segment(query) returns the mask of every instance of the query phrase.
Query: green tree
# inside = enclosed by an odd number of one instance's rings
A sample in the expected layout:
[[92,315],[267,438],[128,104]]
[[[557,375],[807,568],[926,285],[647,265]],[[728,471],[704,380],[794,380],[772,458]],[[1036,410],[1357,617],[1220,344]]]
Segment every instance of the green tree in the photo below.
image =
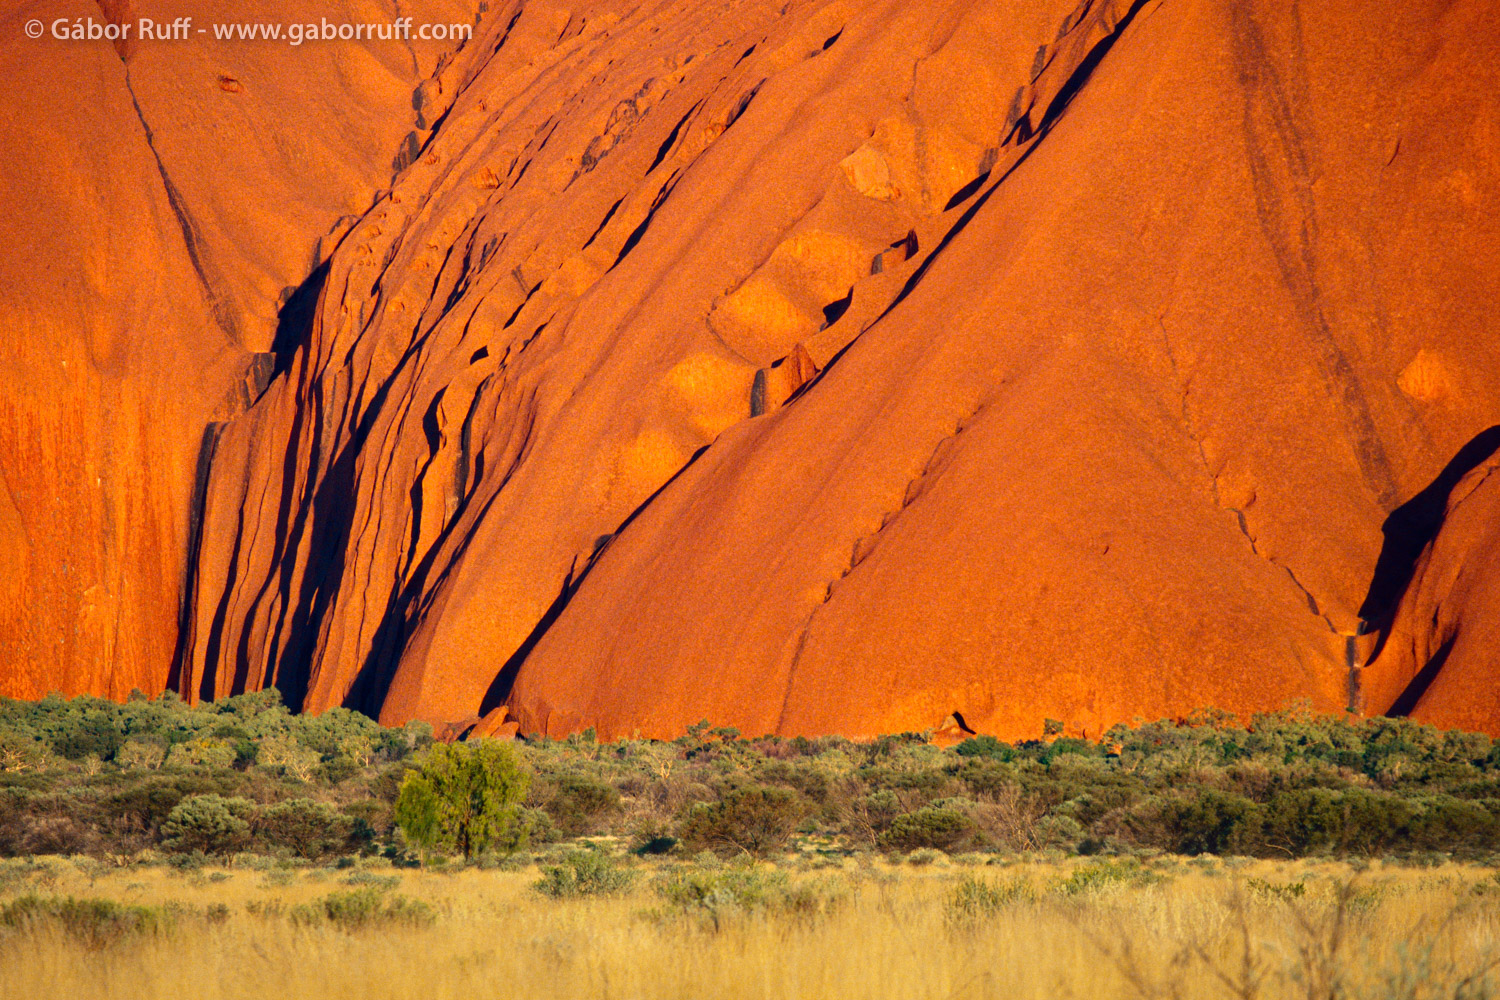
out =
[[46,755],[43,746],[26,732],[4,726],[0,731],[0,773],[17,773],[35,769],[43,765]]
[[244,843],[250,831],[250,823],[246,818],[252,810],[252,803],[241,797],[227,798],[214,794],[186,796],[172,809],[162,827],[169,848],[183,852],[199,850],[209,853],[230,853]]
[[490,739],[469,743],[432,746],[418,770],[409,773],[403,781],[395,805],[394,817],[408,841],[424,849],[457,849],[467,859],[492,849],[511,854],[525,845],[530,826],[519,808],[530,784],[530,774],[524,770],[510,745]]

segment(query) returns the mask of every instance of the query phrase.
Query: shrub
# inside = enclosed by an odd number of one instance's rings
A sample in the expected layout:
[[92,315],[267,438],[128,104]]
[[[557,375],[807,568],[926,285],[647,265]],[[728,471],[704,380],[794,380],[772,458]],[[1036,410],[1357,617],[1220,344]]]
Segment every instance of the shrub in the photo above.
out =
[[304,746],[288,734],[269,737],[261,741],[256,758],[258,765],[286,774],[304,782],[310,781],[314,776],[321,762],[321,754]]
[[560,779],[557,792],[544,808],[560,831],[567,837],[576,837],[592,832],[601,816],[619,810],[620,794],[612,787],[590,777],[568,774]]
[[571,898],[615,894],[627,891],[634,883],[635,873],[619,868],[609,856],[599,851],[571,851],[562,859],[560,864],[542,867],[543,877],[533,885],[536,890],[551,898]]
[[678,869],[659,876],[654,883],[655,893],[668,905],[668,911],[702,919],[715,929],[720,929],[727,918],[762,910],[776,911],[800,919],[812,919],[833,911],[849,898],[848,886],[840,882],[827,879],[813,879],[790,883],[785,873],[735,865],[727,866],[716,863],[710,866]]
[[238,753],[234,744],[227,740],[215,737],[206,737],[176,744],[172,747],[166,758],[167,764],[183,766],[196,766],[214,769],[227,769],[235,763],[238,757]]
[[185,853],[200,851],[209,854],[231,853],[244,843],[251,831],[247,817],[253,805],[244,798],[225,798],[215,794],[187,796],[173,807],[162,826],[162,832],[168,837],[167,846],[174,851]]
[[216,784],[195,776],[171,778],[154,776],[109,796],[100,803],[101,820],[120,831],[140,831],[146,835],[154,837],[175,806],[189,795],[223,791]]
[[785,873],[752,868],[716,866],[707,868],[700,866],[666,873],[655,881],[654,888],[658,896],[672,906],[685,909],[701,908],[712,909],[731,907],[753,909],[769,905],[788,882]]
[[973,875],[964,875],[959,878],[947,901],[947,910],[950,918],[965,921],[991,915],[1017,903],[1030,902],[1036,900],[1036,891],[1030,881],[1021,876],[1000,882],[991,882]]
[[932,864],[947,856],[939,849],[923,847],[912,851],[906,856],[906,862],[915,867],[923,867]]
[[423,902],[398,895],[386,897],[379,888],[367,887],[343,892],[334,892],[311,903],[295,906],[288,913],[294,923],[305,925],[327,925],[343,931],[350,932],[379,927],[400,926],[423,927],[433,923],[435,916],[430,906]]
[[1268,844],[1298,855],[1323,851],[1373,853],[1391,844],[1409,842],[1412,824],[1418,819],[1418,811],[1413,805],[1399,797],[1353,789],[1306,788],[1275,794],[1265,806],[1264,838]]
[[321,765],[318,773],[321,778],[331,784],[340,784],[355,776],[359,771],[359,764],[353,759],[347,756],[340,755],[334,757]]
[[926,807],[919,810],[896,817],[889,828],[879,839],[880,846],[888,850],[910,851],[925,848],[949,851],[970,846],[978,830],[975,822],[964,813],[952,808]]
[[59,756],[72,760],[80,760],[92,756],[104,760],[111,759],[123,742],[123,738],[109,717],[103,714],[68,712],[60,729],[53,737],[53,749]]
[[265,808],[256,815],[253,825],[256,842],[263,849],[285,848],[300,857],[317,860],[358,851],[367,846],[373,837],[367,824],[339,812],[325,803],[305,798],[290,799]]
[[126,742],[115,755],[116,763],[125,768],[154,770],[162,765],[167,755],[166,748],[157,742],[133,739]]
[[1283,883],[1255,878],[1250,878],[1245,883],[1247,890],[1255,897],[1268,900],[1290,901],[1304,896],[1307,888],[1305,881],[1300,881]]
[[1069,848],[1082,841],[1086,832],[1082,825],[1070,815],[1054,813],[1035,821],[1034,836],[1038,847]]
[[519,809],[531,776],[521,768],[515,752],[507,743],[482,739],[472,744],[433,745],[419,771],[410,772],[402,783],[395,807],[395,818],[409,841],[423,848],[457,849],[467,859],[491,849],[508,854],[526,846],[528,831]]
[[26,733],[11,728],[0,728],[0,773],[12,774],[35,770],[44,763],[46,755],[43,745]]
[[691,809],[681,827],[680,838],[692,850],[708,849],[722,854],[745,853],[758,857],[785,847],[801,818],[802,812],[796,795],[786,789],[766,787],[748,787],[729,792],[720,802],[696,805]]
[[637,833],[633,840],[632,852],[640,856],[656,856],[668,854],[674,850],[680,842],[677,837],[664,833],[653,828],[647,828]]
[[984,757],[1007,761],[1013,760],[1016,755],[1014,748],[991,735],[980,735],[963,740],[954,747],[955,753],[962,757]]
[[1163,881],[1164,877],[1146,869],[1133,860],[1099,862],[1079,868],[1057,886],[1057,892],[1069,896],[1078,896],[1129,887],[1149,886]]
[[174,913],[164,908],[122,904],[111,900],[94,898],[76,899],[26,895],[0,907],[0,926],[22,932],[33,932],[48,925],[58,927],[85,947],[98,950],[132,936],[163,933],[172,929]]
[[1176,853],[1191,855],[1241,852],[1258,841],[1262,822],[1261,810],[1255,803],[1240,795],[1207,789],[1190,798],[1168,800],[1159,811],[1160,830],[1156,834],[1157,845]]
[[381,891],[391,890],[399,886],[401,881],[400,877],[395,875],[383,876],[367,871],[353,871],[341,880],[345,885],[371,887]]

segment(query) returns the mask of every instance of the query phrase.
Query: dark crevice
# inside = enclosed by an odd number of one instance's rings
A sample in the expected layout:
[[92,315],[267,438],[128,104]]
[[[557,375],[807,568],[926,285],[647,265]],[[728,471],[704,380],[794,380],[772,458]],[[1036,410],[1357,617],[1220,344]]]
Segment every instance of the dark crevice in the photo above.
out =
[[974,735],[976,731],[969,726],[960,711],[955,710],[950,713],[952,718],[960,730],[970,735]]
[[986,170],[961,188],[949,199],[944,208],[945,212],[953,209],[975,195],[989,179],[991,172]]
[[482,698],[478,714],[483,718],[506,701],[518,675],[521,665],[560,616],[576,591],[576,585],[582,578],[574,582],[571,572],[564,581],[559,593],[524,641],[502,667]]
[[1385,714],[1390,717],[1408,717],[1417,706],[1439,674],[1452,651],[1457,639],[1456,633],[1446,641],[1406,687]]
[[287,300],[278,312],[278,321],[270,352],[275,359],[271,377],[273,381],[291,368],[296,352],[308,342],[314,325],[318,304],[332,264],[325,260]]
[[823,328],[825,329],[837,323],[848,311],[851,305],[855,290],[851,287],[848,293],[843,297],[825,306],[822,311],[824,319]]
[[758,94],[765,81],[764,79],[740,98],[727,119],[725,127],[726,131],[731,127],[742,117]]
[[[462,559],[490,508],[499,497],[498,489],[486,501],[452,551],[446,567],[436,580],[431,579],[433,571],[464,519],[478,492],[469,490],[469,482],[477,484],[483,480],[483,456],[474,457],[474,475],[469,476],[472,424],[481,401],[496,376],[492,374],[480,384],[470,405],[460,435],[460,453],[454,486],[457,503],[440,533],[413,571],[408,559],[405,583],[394,583],[364,662],[344,698],[343,707],[378,716],[382,701],[397,670],[412,627],[420,618],[424,609],[423,601],[438,590],[452,570]],[[415,545],[409,555],[415,556]]]
[[1150,0],[1134,0],[1127,12],[1122,16],[1110,33],[1101,39],[1073,71],[1048,106],[1036,130],[1039,134],[1048,130],[1090,78],[1097,67],[1113,47],[1141,9]]
[[201,440],[190,504],[186,560],[179,598],[178,637],[167,682],[168,689],[183,694],[192,681],[187,664],[193,650],[189,640],[194,630],[193,621],[196,610],[196,592],[204,513],[206,504],[214,454],[224,425],[220,423],[210,423],[205,429]]
[[1265,559],[1283,570],[1295,588],[1303,595],[1310,613],[1323,620],[1331,632],[1337,634],[1338,630],[1331,621],[1322,611],[1314,595],[1303,585],[1290,567],[1283,565],[1261,552],[1249,528],[1248,520],[1242,510],[1233,507],[1227,509],[1235,515],[1240,533],[1244,536],[1253,555]]
[[506,702],[523,665],[538,643],[560,616],[610,545],[659,497],[693,466],[708,449],[707,445],[699,448],[677,472],[643,502],[622,522],[618,528],[601,543],[597,539],[592,554],[577,577],[570,571],[557,597],[526,639],[501,669],[487,691],[480,705],[479,713],[482,717]]
[[511,315],[503,325],[501,330],[510,328],[517,320],[521,312],[541,287],[543,283],[539,281],[536,285],[532,287],[523,300],[516,308]]
[[626,240],[615,262],[611,267],[611,271],[618,267],[635,248],[646,233],[659,210],[666,201],[675,187],[679,174],[674,172],[657,194],[646,216]]
[[594,243],[605,228],[613,218],[623,203],[624,199],[623,197],[614,203],[608,211],[599,225],[582,248],[585,250]]
[[494,53],[498,53],[503,47],[508,40],[517,23],[526,9],[524,4],[520,4],[515,13],[509,21],[493,51]]
[[844,31],[843,26],[837,32],[825,40],[822,44],[821,51],[825,52],[832,48],[840,39]]
[[1360,608],[1359,616],[1382,634],[1369,660],[1379,655],[1385,644],[1397,609],[1413,578],[1419,558],[1441,529],[1453,490],[1465,476],[1500,451],[1500,424],[1480,433],[1459,451],[1432,483],[1389,515],[1382,526],[1384,541],[1365,599]]
[[691,108],[678,122],[666,139],[660,146],[654,159],[647,171],[647,175],[655,171],[666,158],[677,142],[682,130],[686,124],[701,105],[701,101]]

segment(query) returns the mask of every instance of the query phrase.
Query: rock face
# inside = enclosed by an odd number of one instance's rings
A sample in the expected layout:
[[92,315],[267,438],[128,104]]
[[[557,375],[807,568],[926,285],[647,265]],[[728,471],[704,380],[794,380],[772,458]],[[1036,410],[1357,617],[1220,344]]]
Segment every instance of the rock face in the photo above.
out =
[[1500,646],[1500,470],[1500,426],[1478,436],[1428,489],[1398,510],[1387,523],[1388,544],[1371,596],[1382,604],[1371,608],[1385,623],[1366,703],[1388,707],[1391,714],[1408,715],[1442,726],[1495,731],[1500,717],[1500,691],[1495,682],[1495,652]]
[[[28,586],[0,624],[8,692],[176,686],[195,699],[278,685],[296,703],[514,732],[674,735],[702,717],[749,732],[870,734],[923,728],[1034,737],[1048,716],[1091,736],[1117,721],[1219,707],[1246,714],[1305,697],[1322,710],[1400,711],[1500,730],[1500,706],[1444,692],[1487,690],[1481,620],[1494,621],[1492,488],[1465,458],[1500,417],[1500,347],[1489,312],[1500,287],[1500,140],[1500,14],[1485,0],[1414,1],[1376,14],[1351,0],[1287,6],[1265,0],[910,0],[623,4],[512,0],[489,7],[470,42],[439,63],[435,49],[392,64],[383,50],[321,49],[303,76],[196,64],[208,95],[175,111],[185,63],[94,49],[76,115],[121,117],[119,162],[59,169],[67,141],[28,149],[32,171],[72,179],[12,226],[60,260],[95,260],[109,248],[105,197],[138,197],[139,232],[87,273],[126,276],[52,288],[8,309],[23,324],[1,445],[0,564]],[[251,125],[230,132],[212,171],[193,173],[222,101],[253,97]],[[89,385],[56,371],[56,341],[75,344]],[[297,149],[256,152],[295,116]],[[69,573],[111,582],[105,609]],[[106,365],[96,328],[115,331],[119,367]]]
[[[127,44],[25,38],[25,22],[208,19],[202,4],[57,2],[16,4],[0,18],[7,97],[0,111],[8,151],[0,170],[0,312],[6,327],[0,350],[0,696],[38,697],[53,689],[124,697],[133,689],[163,690],[178,654],[181,595],[188,570],[194,492],[207,425],[246,408],[273,373],[282,289],[302,283],[314,265],[319,241],[342,217],[362,214],[392,174],[392,158],[413,126],[412,95],[442,53],[438,45],[305,46],[200,41]],[[353,4],[288,2],[276,16],[289,20],[354,19]],[[252,21],[268,17],[259,3],[213,4],[216,19]],[[396,18],[396,4],[359,4],[360,20]],[[434,19],[461,20],[461,4],[425,3]]]

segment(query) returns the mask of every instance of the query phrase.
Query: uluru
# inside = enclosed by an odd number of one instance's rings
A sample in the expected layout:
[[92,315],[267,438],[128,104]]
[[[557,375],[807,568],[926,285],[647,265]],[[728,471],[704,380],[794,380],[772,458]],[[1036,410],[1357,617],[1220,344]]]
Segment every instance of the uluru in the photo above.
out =
[[[2,15],[0,188],[0,697],[178,692],[191,703],[276,687],[295,709],[354,708],[393,726],[417,718],[461,732],[674,737],[702,718],[752,734],[869,736],[940,729],[1033,739],[1049,719],[1092,739],[1117,723],[1219,709],[1243,718],[1303,701],[1319,712],[1401,716],[1500,735],[1495,653],[1500,624],[1500,9],[1485,0],[1311,0],[729,0],[496,0],[20,1]],[[215,30],[258,22],[419,24],[425,30],[291,41]],[[184,38],[71,37],[73,24],[136,25],[190,23]]]

